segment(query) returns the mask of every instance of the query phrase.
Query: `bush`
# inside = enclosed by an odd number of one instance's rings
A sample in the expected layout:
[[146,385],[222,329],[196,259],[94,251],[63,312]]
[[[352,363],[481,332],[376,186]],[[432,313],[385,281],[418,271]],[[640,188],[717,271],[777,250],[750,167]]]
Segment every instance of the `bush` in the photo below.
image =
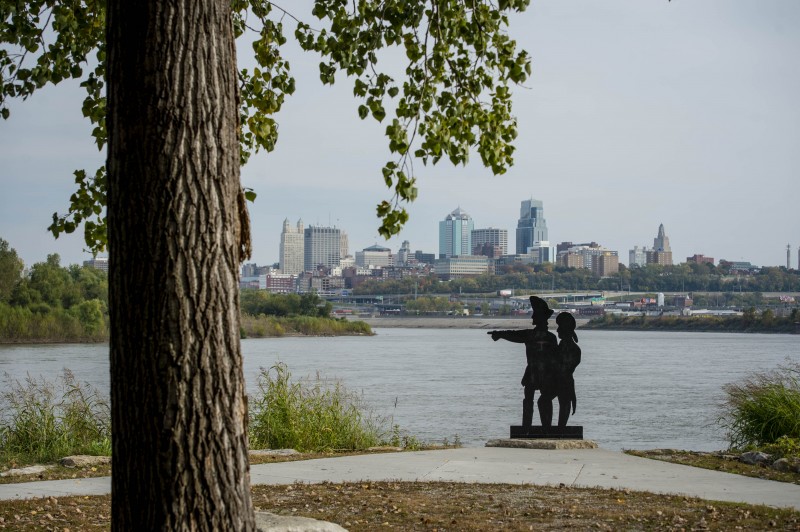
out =
[[360,450],[379,445],[387,432],[384,428],[386,420],[378,417],[365,407],[360,396],[348,390],[337,381],[330,382],[317,375],[315,379],[292,382],[290,372],[285,364],[280,363],[267,370],[262,369],[258,381],[258,394],[250,399],[250,418],[249,435],[251,448],[292,448],[302,452],[311,452],[349,450]]
[[111,455],[109,406],[107,401],[99,397],[96,391],[87,385],[77,382],[73,374],[65,369],[55,382],[28,378],[24,383],[6,376],[5,390],[0,395],[0,460],[7,463],[14,462],[24,463],[49,462],[74,454]]
[[764,373],[757,373],[738,383],[732,383],[725,386],[724,390],[727,396],[722,406],[722,412],[719,421],[727,429],[731,448],[757,447],[777,442],[783,436],[793,439],[800,438],[800,363],[788,363],[776,370]]

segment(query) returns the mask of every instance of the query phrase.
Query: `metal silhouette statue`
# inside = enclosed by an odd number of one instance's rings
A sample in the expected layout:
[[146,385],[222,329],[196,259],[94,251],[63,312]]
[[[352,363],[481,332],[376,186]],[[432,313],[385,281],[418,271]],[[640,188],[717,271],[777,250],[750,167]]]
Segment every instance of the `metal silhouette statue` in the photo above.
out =
[[[554,334],[548,331],[548,320],[554,312],[548,305],[546,301],[536,296],[531,296],[530,301],[533,312],[532,319],[533,329],[488,331],[493,340],[504,339],[512,342],[525,344],[527,364],[521,383],[524,388],[522,427],[511,426],[511,437],[531,437],[582,438],[582,427],[566,427],[571,412],[575,412],[577,402],[575,392],[573,373],[581,358],[581,351],[577,345],[576,324],[572,315],[565,312],[560,313],[556,320],[561,345]],[[541,424],[541,428],[532,426],[533,412],[533,401],[536,389],[540,391],[540,396],[537,402]],[[553,409],[553,398],[558,398],[559,404],[558,429],[552,427]]]

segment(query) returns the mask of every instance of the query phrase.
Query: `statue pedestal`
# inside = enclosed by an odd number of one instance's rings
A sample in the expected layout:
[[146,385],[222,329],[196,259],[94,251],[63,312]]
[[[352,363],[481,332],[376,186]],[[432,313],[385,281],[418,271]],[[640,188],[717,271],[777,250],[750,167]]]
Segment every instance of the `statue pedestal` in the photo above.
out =
[[560,439],[583,440],[583,426],[568,426],[564,427],[552,426],[548,427],[538,426],[510,426],[510,438],[543,439]]

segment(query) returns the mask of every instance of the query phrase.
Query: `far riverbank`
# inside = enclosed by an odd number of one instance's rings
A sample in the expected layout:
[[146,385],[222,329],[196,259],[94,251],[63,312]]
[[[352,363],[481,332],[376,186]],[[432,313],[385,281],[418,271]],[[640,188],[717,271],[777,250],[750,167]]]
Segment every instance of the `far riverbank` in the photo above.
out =
[[[487,330],[510,329],[525,329],[533,327],[529,317],[524,316],[516,318],[500,317],[416,317],[359,317],[347,318],[364,322],[373,328],[407,328],[412,329],[416,328],[439,329],[483,329]],[[578,327],[589,321],[584,318],[577,318]],[[551,319],[549,327],[554,330],[556,329],[555,319]]]

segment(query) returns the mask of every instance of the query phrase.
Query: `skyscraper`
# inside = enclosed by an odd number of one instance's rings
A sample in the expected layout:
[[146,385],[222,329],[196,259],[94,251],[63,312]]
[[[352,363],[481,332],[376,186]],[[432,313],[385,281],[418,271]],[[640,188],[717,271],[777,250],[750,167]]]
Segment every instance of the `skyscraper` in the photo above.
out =
[[653,249],[646,252],[646,260],[647,264],[672,265],[673,263],[671,249],[668,236],[666,236],[663,223],[659,225],[657,237],[654,240]]
[[516,231],[516,254],[527,254],[528,248],[533,247],[536,243],[549,240],[547,226],[543,214],[543,201],[532,199],[521,201],[520,216]]
[[471,255],[472,251],[472,246],[471,239],[473,227],[473,219],[459,207],[447,215],[444,221],[439,222],[439,259],[455,256]]
[[338,266],[340,262],[342,241],[340,228],[310,226],[304,230],[304,267],[305,271],[312,271],[319,265],[331,268]]
[[287,217],[284,222],[281,237],[279,253],[279,257],[280,273],[285,274],[298,275],[304,271],[304,226],[302,220],[298,220],[296,227],[292,227]]
[[657,237],[654,240],[653,249],[656,251],[672,252],[671,251],[669,239],[665,234],[664,226],[662,222],[659,226]]

